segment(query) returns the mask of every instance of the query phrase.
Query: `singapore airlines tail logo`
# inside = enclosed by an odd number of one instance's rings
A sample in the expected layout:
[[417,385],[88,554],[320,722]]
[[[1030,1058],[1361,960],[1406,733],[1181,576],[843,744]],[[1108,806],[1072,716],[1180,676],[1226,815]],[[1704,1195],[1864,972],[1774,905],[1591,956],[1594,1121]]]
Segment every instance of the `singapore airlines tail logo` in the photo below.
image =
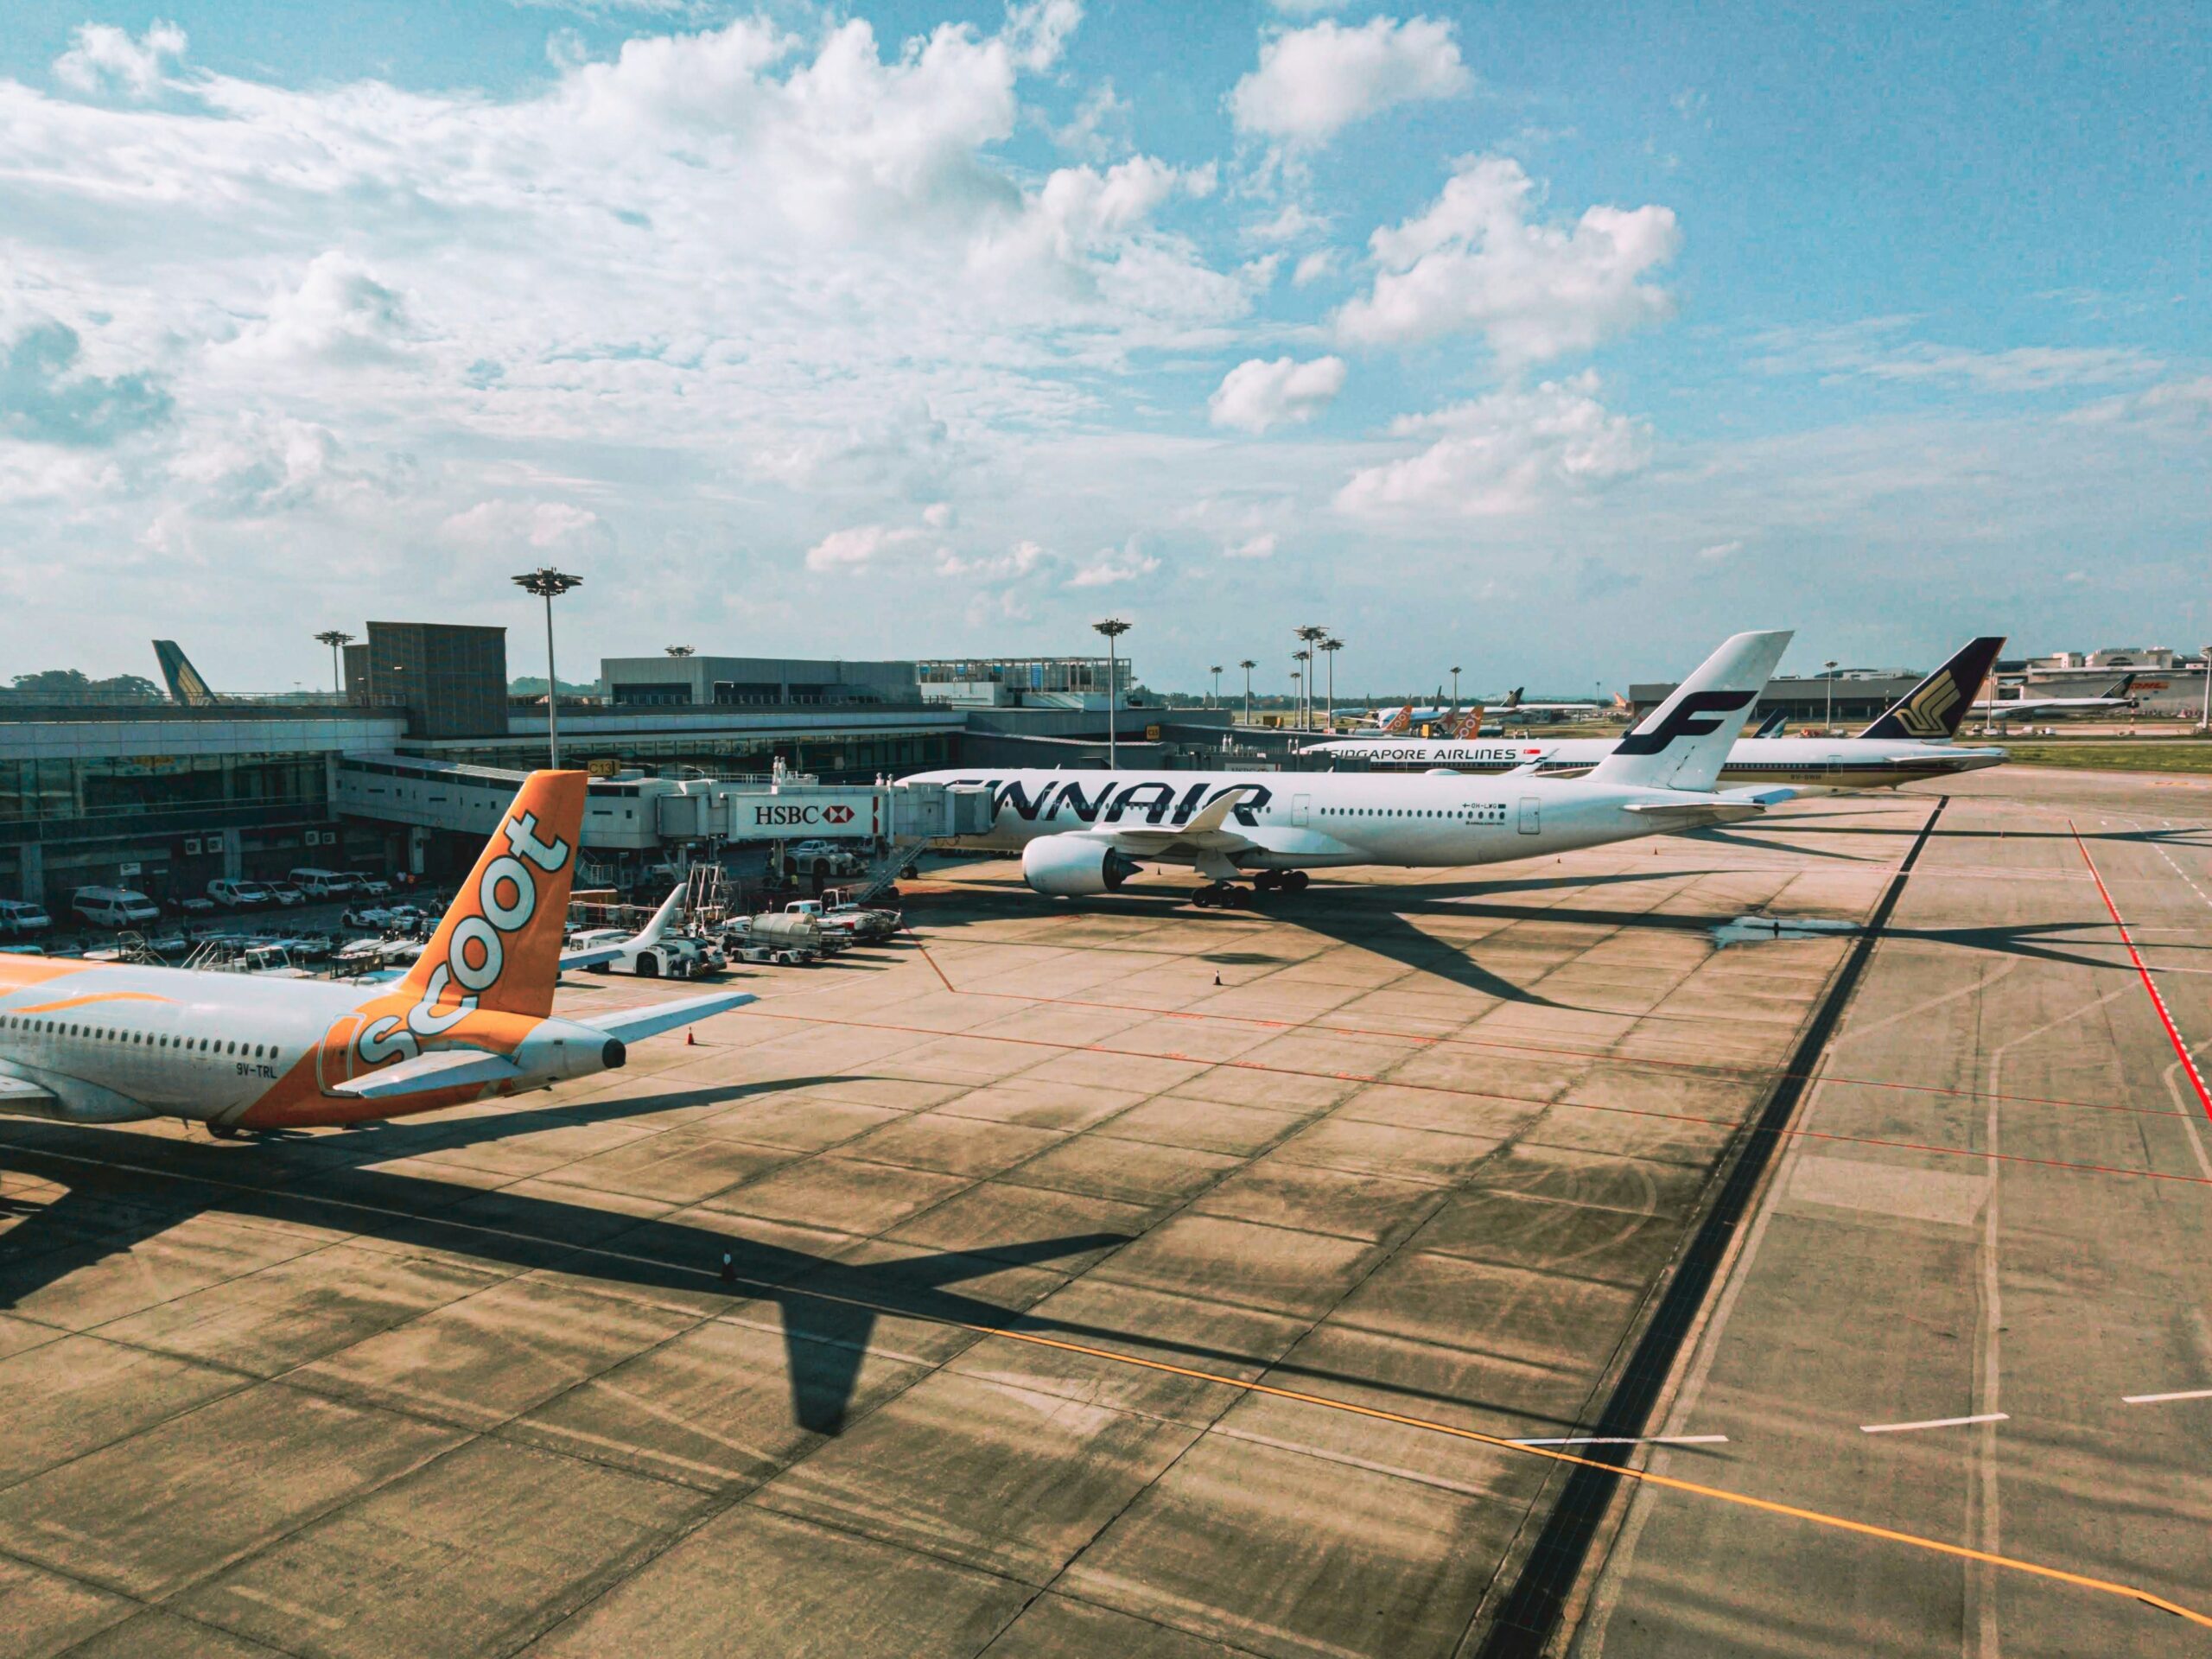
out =
[[1953,729],[1948,717],[1961,700],[1952,675],[1947,671],[1937,674],[1913,693],[1896,709],[1899,722],[1911,736],[1925,740],[1948,737]]

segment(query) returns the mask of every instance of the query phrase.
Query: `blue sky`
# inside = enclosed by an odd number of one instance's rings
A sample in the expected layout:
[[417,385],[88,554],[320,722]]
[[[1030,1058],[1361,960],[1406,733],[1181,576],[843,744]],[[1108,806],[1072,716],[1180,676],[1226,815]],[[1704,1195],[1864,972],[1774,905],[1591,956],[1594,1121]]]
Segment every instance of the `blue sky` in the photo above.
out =
[[1339,690],[1432,683],[1460,662],[1476,690],[1524,681],[1568,690],[1676,671],[1735,627],[1796,626],[1793,664],[1927,663],[1970,632],[2009,631],[2020,648],[2204,640],[2212,604],[2196,600],[2212,514],[2212,365],[2204,334],[2212,26],[2196,8],[1718,6],[1517,7],[1077,3],[851,6],[192,4],[129,14],[19,0],[0,52],[0,675],[60,664],[144,671],[149,637],[175,632],[219,685],[276,690],[322,670],[314,632],[376,613],[509,623],[518,671],[534,661],[507,573],[550,558],[585,573],[565,661],[683,642],[713,650],[906,656],[1083,648],[1089,617],[1119,612],[1148,680],[1195,689],[1207,663],[1255,656],[1281,682],[1296,622],[1325,620],[1344,636]]

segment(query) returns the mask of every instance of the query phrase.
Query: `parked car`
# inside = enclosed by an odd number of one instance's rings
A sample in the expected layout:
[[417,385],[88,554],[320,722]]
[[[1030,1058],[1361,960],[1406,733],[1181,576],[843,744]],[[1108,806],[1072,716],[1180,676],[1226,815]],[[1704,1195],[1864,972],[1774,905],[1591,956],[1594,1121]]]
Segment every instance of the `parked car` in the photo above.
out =
[[16,938],[51,929],[53,923],[50,915],[41,907],[24,900],[0,899],[0,936]]
[[357,879],[347,874],[315,867],[300,867],[289,872],[289,880],[311,900],[324,900],[347,896],[355,891]]
[[280,907],[292,907],[302,906],[307,902],[307,895],[297,887],[284,881],[272,881],[262,884],[274,903]]
[[73,897],[71,908],[74,913],[88,925],[111,928],[140,927],[160,919],[160,909],[147,895],[134,889],[99,886],[78,888]]
[[359,876],[355,878],[355,892],[364,897],[378,898],[390,896],[394,891],[393,884],[385,878],[374,876]]
[[273,897],[266,887],[257,882],[219,878],[207,884],[207,896],[215,903],[232,909],[263,907],[274,903]]
[[170,901],[172,907],[181,912],[189,915],[213,913],[216,909],[215,902],[207,897],[194,894],[186,894]]

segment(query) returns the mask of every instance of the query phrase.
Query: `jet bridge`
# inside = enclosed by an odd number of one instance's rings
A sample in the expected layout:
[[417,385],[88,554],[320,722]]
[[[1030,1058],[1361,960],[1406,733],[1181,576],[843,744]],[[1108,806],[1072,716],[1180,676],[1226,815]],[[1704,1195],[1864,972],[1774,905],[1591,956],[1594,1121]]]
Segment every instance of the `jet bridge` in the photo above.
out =
[[[885,842],[913,843],[987,832],[993,811],[988,791],[978,786],[883,781],[872,785],[823,784],[809,775],[779,772],[738,778],[662,778],[626,773],[590,781],[582,838],[587,850],[645,853],[696,843],[742,844],[814,839],[865,843]],[[387,754],[341,757],[336,766],[334,807],[346,816],[462,835],[488,836],[498,825],[526,772]]]

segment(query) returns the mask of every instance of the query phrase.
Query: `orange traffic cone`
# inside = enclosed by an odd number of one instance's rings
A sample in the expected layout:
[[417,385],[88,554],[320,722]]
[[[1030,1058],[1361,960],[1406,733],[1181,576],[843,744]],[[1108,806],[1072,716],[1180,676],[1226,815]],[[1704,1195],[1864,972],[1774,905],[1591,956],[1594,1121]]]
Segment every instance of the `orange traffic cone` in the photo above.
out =
[[686,1046],[696,1046],[696,1032],[690,1028],[686,1029]]

